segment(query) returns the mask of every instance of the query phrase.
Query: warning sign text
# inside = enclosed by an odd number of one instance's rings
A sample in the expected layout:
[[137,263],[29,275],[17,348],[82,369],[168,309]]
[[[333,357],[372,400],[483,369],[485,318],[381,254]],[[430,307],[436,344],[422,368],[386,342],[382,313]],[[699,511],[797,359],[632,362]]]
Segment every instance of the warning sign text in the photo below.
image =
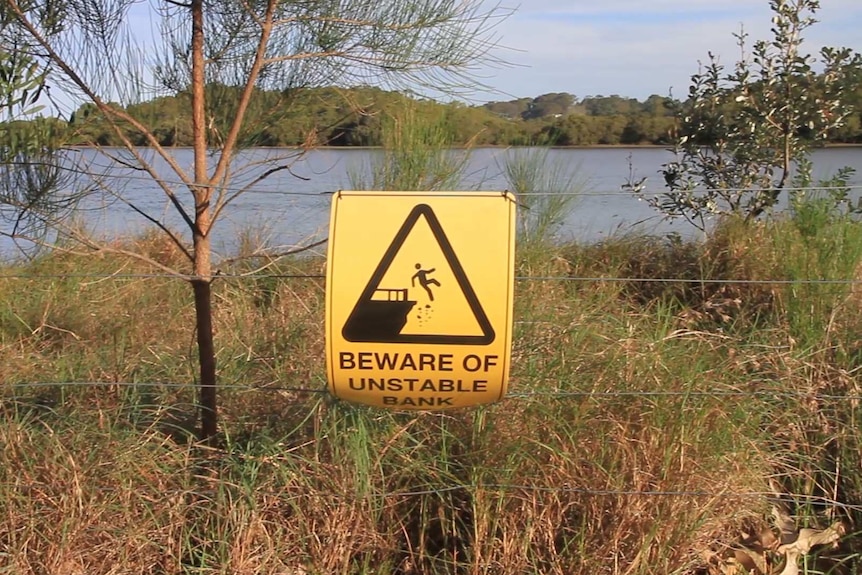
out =
[[451,372],[459,368],[471,373],[483,371],[487,372],[499,364],[499,357],[495,355],[484,355],[468,354],[456,361],[455,354],[443,353],[444,354],[385,352],[339,352],[339,369],[344,370],[364,370],[433,371]]

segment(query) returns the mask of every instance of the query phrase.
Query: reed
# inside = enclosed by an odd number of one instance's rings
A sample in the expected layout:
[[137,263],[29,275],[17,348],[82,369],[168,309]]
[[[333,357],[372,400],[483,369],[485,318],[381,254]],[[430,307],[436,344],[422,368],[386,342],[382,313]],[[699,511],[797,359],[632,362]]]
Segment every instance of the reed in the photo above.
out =
[[[859,509],[830,503],[854,503],[862,498],[859,420],[859,293],[853,285],[802,283],[813,268],[821,279],[855,274],[860,243],[856,228],[844,220],[824,224],[817,237],[828,244],[829,258],[790,221],[754,226],[727,224],[703,242],[622,236],[594,245],[548,244],[542,254],[522,254],[519,275],[560,278],[517,281],[511,397],[491,406],[440,413],[390,412],[344,404],[326,395],[323,377],[323,260],[312,256],[286,260],[245,279],[227,277],[214,283],[221,406],[221,447],[212,449],[194,442],[194,347],[186,328],[194,312],[181,280],[151,276],[142,263],[116,256],[74,257],[54,251],[27,263],[4,263],[0,277],[0,573],[281,574],[720,573],[726,550],[770,525],[770,509],[779,499],[801,526],[822,527],[842,518],[849,531],[829,560],[852,573],[858,551]],[[161,257],[172,257],[157,237],[127,239]],[[731,278],[755,283],[713,283]]]

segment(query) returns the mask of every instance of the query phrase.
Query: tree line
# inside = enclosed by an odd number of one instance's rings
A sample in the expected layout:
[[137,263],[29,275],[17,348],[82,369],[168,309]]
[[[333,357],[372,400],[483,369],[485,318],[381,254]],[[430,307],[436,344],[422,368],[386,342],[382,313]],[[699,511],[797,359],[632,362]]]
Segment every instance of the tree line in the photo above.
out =
[[[389,145],[410,168],[455,145],[564,145],[673,144],[677,158],[663,167],[666,190],[650,203],[666,217],[681,217],[704,229],[711,218],[742,217],[747,223],[767,214],[784,193],[797,211],[821,222],[862,213],[862,208],[849,202],[847,170],[841,170],[822,186],[829,196],[813,199],[795,192],[812,188],[809,149],[824,142],[862,142],[862,56],[848,49],[823,48],[817,58],[801,51],[802,32],[816,21],[819,0],[771,0],[773,39],[754,42],[748,57],[727,69],[714,57],[693,77],[686,100],[652,96],[643,102],[615,95],[578,98],[568,92],[480,105],[424,99],[403,90],[408,86],[450,94],[464,93],[467,70],[490,58],[494,21],[506,15],[478,0],[351,1],[164,2],[152,16],[159,23],[161,46],[132,43],[130,1],[24,3],[10,0],[0,5],[0,111],[8,121],[0,124],[0,217],[9,223],[0,232],[15,241],[45,245],[52,236],[63,240],[51,248],[85,254],[121,253],[189,282],[194,300],[202,440],[212,441],[217,435],[216,368],[212,284],[219,271],[210,233],[248,186],[236,189],[234,175],[265,169],[257,182],[292,165],[292,150],[250,163],[236,151],[247,146],[369,146],[417,141],[434,146]],[[183,261],[164,263],[150,254],[96,240],[74,215],[77,202],[95,190],[126,204],[173,245]],[[80,167],[90,182],[64,167],[66,145],[97,145],[103,166],[120,164],[149,178],[184,225],[176,229],[166,224],[163,205],[152,208],[105,185],[97,165]],[[67,117],[34,119],[42,93],[55,84],[86,102]],[[179,165],[170,146],[191,146],[193,166]],[[270,253],[264,250],[254,256],[265,263],[296,251]],[[362,85],[370,79],[402,89],[389,91]],[[631,193],[643,193],[647,182],[630,181]],[[738,34],[742,54],[749,54],[745,33]],[[164,162],[171,175],[165,178],[154,161]],[[143,145],[154,154],[139,153]]]
[[[570,93],[550,93],[534,97],[472,105],[461,102],[443,103],[399,92],[370,87],[339,88],[323,87],[276,91],[259,90],[250,107],[250,120],[242,136],[242,145],[269,147],[294,146],[381,146],[384,142],[383,131],[409,108],[412,114],[444,128],[453,146],[517,146],[543,144],[563,146],[629,145],[671,145],[677,136],[679,109],[685,103],[668,96],[652,95],[642,101],[617,95],[578,98]],[[162,146],[191,146],[193,134],[189,92],[181,91],[176,94],[126,106],[125,110],[132,117],[152,127],[152,133]],[[120,146],[127,137],[134,145],[148,146],[147,137],[128,123],[119,134],[114,123],[107,121],[92,103],[81,106],[65,119],[42,119],[69,145]],[[215,145],[224,137],[241,96],[239,89],[223,85],[208,85],[207,123],[209,140]],[[843,125],[831,131],[827,139],[828,143],[862,143],[862,77],[859,82],[844,94],[845,103],[854,110]]]

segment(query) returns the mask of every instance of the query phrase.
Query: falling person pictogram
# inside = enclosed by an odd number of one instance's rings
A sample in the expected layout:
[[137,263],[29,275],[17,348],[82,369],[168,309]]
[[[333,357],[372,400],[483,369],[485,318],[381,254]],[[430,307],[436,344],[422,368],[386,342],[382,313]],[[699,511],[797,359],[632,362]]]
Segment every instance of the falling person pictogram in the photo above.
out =
[[428,276],[435,271],[435,267],[428,270],[422,270],[421,263],[416,263],[415,267],[418,271],[411,277],[411,286],[415,287],[417,278],[420,285],[428,294],[430,301],[434,302],[434,295],[429,285],[434,285],[439,287],[442,285],[435,279],[429,279]]
[[[414,206],[392,240],[358,298],[356,304],[344,323],[341,332],[344,339],[351,342],[457,345],[488,345],[495,341],[496,334],[453,248],[433,210],[426,203]],[[419,222],[425,222],[433,240],[443,256],[443,278],[454,276],[453,283],[436,280],[437,268],[423,269],[422,263],[412,264],[415,271],[411,277],[411,287],[402,287],[411,269],[410,262],[398,274],[386,275]],[[464,332],[448,327],[432,332],[433,316],[441,313],[430,304],[435,301],[435,290],[439,297],[442,284],[448,285],[441,303],[458,306],[459,302],[467,306],[477,328]],[[414,297],[410,297],[420,287],[429,295],[424,306]],[[407,326],[411,312],[414,320],[422,327],[419,333],[411,332]],[[452,292],[452,284],[461,293]]]

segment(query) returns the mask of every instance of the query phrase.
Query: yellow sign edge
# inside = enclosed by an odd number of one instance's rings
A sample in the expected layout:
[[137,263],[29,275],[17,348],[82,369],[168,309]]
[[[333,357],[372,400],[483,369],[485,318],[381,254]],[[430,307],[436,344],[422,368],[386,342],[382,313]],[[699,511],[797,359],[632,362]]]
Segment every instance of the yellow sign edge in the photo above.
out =
[[[516,211],[518,202],[516,196],[508,190],[500,191],[374,191],[340,190],[333,195],[330,213],[329,238],[327,249],[327,264],[325,294],[325,336],[333,334],[331,305],[334,291],[328,288],[332,285],[334,266],[330,265],[334,254],[335,238],[335,223],[337,219],[338,201],[341,197],[380,196],[390,196],[423,198],[432,197],[491,197],[496,195],[509,202],[509,245],[513,247],[509,251],[509,281],[507,287],[507,319],[505,323],[505,363],[502,370],[503,381],[496,402],[502,400],[508,392],[510,376],[514,318],[514,281],[516,242]],[[335,371],[331,337],[325,337],[325,347],[327,378],[327,387],[332,396],[338,398],[334,383]]]
[[507,319],[505,323],[506,332],[505,351],[505,364],[503,368],[503,380],[497,401],[501,401],[506,395],[508,391],[510,374],[514,324],[514,287],[516,240],[516,217],[517,201],[513,193],[507,191],[504,196],[509,200],[509,243],[511,247],[509,251],[508,273],[509,281],[507,287]]

